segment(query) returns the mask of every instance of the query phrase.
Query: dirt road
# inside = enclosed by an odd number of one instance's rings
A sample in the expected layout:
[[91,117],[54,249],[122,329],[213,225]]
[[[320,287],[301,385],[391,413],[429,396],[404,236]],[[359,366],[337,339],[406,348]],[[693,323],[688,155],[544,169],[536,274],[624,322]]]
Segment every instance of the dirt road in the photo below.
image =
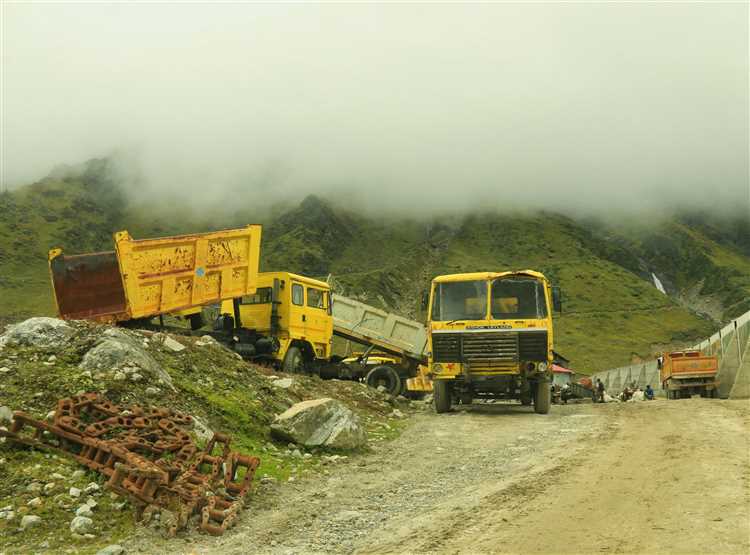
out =
[[491,552],[582,553],[646,552],[651,553],[746,553],[750,551],[750,405],[745,401],[691,400],[640,403],[555,406],[548,416],[536,415],[518,405],[478,405],[446,415],[425,414],[415,417],[403,436],[377,453],[355,461],[330,476],[285,485],[252,501],[240,524],[223,538],[194,537],[189,544],[141,544],[141,549],[206,553],[487,553]]

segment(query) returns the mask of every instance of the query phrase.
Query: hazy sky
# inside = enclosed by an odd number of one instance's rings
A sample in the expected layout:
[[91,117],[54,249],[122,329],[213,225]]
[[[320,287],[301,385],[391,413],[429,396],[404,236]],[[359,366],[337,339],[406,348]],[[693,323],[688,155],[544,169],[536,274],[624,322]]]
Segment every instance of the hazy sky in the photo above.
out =
[[3,176],[12,185],[41,178],[54,166],[119,152],[131,174],[143,177],[137,191],[189,191],[192,196],[279,199],[317,192],[360,201],[372,209],[494,207],[516,204],[553,208],[583,207],[600,211],[611,207],[660,206],[676,203],[729,206],[748,202],[748,3],[705,3],[407,4],[268,4],[4,3],[3,8]]

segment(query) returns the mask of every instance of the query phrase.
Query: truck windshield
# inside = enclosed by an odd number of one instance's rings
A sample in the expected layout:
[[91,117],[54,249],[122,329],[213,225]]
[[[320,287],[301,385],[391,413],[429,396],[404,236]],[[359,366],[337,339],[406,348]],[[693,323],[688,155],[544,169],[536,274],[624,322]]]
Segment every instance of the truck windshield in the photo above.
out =
[[493,318],[500,319],[545,318],[547,314],[546,298],[544,292],[543,282],[534,278],[510,277],[495,279],[492,284],[492,302],[491,309]]
[[434,284],[433,301],[431,313],[431,319],[435,321],[468,320],[486,319],[487,305],[487,289],[488,283],[484,281],[464,281],[460,282],[446,282]]

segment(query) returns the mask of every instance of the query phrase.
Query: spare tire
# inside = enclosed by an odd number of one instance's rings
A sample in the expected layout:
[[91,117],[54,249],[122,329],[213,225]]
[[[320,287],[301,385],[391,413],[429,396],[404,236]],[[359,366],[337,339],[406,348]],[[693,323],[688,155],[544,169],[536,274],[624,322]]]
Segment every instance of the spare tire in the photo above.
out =
[[382,385],[388,393],[395,396],[400,394],[402,386],[402,381],[395,369],[387,365],[380,365],[375,367],[366,374],[365,381],[367,385],[376,389]]

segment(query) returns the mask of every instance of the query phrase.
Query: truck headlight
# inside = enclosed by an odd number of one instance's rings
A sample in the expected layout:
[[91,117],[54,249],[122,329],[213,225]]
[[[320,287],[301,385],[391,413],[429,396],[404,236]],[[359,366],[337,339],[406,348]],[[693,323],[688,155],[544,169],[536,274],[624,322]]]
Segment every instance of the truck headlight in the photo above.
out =
[[435,373],[441,373],[443,370],[443,368],[441,364],[433,364],[432,367],[432,371]]
[[547,363],[543,362],[541,362],[538,366],[538,371],[543,373],[547,371],[548,367]]

